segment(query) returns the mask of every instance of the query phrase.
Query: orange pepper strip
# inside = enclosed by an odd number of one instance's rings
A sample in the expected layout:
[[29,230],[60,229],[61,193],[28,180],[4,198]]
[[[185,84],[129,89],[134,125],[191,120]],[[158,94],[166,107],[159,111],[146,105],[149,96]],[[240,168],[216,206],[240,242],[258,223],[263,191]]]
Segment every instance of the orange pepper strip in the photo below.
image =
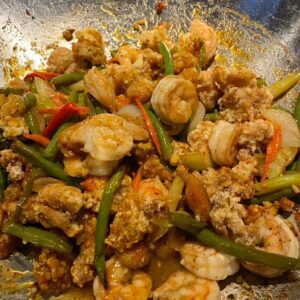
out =
[[140,166],[136,173],[135,177],[134,177],[132,182],[132,186],[135,191],[138,191],[140,183],[142,179],[142,166]]
[[[54,114],[58,112],[62,107],[63,106],[58,106],[54,108],[39,109],[38,113],[39,112],[41,114]],[[78,106],[80,108],[79,113],[80,116],[89,114],[90,113],[90,109],[86,107]]]
[[137,105],[140,110],[147,127],[148,130],[159,155],[162,156],[161,146],[156,132],[153,126],[150,118],[148,115],[139,99],[135,98],[135,101]]
[[131,102],[130,98],[122,94],[116,97],[116,101],[115,106],[116,110],[118,111],[123,107],[131,103]]
[[267,145],[266,153],[266,157],[264,167],[262,178],[262,180],[265,180],[268,176],[268,175],[271,165],[275,159],[280,149],[281,145],[281,143],[282,131],[280,126],[277,126],[275,129],[274,134],[272,138]]
[[63,102],[58,94],[53,94],[55,95],[51,95],[51,97],[55,105],[59,107],[62,106],[63,106],[64,103]]
[[51,140],[46,137],[42,135],[38,134],[23,134],[23,137],[30,140],[34,141],[45,147],[47,147],[49,145],[50,141]]
[[47,80],[47,81],[52,79],[61,75],[61,74],[54,73],[41,71],[34,71],[34,72],[27,74],[24,78],[25,81],[31,78],[38,77],[44,79],[42,80]]

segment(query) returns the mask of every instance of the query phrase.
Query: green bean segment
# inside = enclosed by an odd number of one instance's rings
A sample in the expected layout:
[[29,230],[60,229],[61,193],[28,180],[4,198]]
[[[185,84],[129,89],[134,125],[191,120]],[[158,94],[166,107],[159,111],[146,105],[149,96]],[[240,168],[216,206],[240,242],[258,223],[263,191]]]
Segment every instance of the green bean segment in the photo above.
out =
[[107,234],[107,230],[109,218],[113,197],[115,193],[119,187],[123,178],[125,171],[125,166],[123,165],[116,170],[114,174],[110,179],[107,184],[104,190],[100,203],[99,211],[97,220],[96,229],[96,234],[95,257],[94,264],[99,278],[104,285],[105,283],[105,239]]
[[74,72],[66,74],[61,75],[61,76],[56,77],[51,80],[51,83],[55,85],[56,86],[66,85],[70,85],[71,84],[79,81],[83,79],[84,78],[84,74],[85,73],[77,71],[79,72]]
[[[206,228],[196,230],[197,226],[195,222],[198,222],[191,217],[186,216],[184,222],[182,217],[178,217],[173,215],[170,220],[173,225],[180,228],[193,234],[197,240],[221,252],[231,255],[235,257],[239,260],[245,262],[250,262],[275,268],[280,269],[287,270],[291,270],[300,269],[300,260],[293,258],[272,253],[256,249],[256,248],[237,243],[234,242],[219,236],[210,230]],[[194,223],[193,227],[186,226],[185,224],[190,217],[190,221],[193,225]],[[200,228],[204,225],[199,222],[199,226]]]
[[36,245],[45,247],[52,250],[62,253],[68,254],[72,252],[72,245],[65,238],[58,235],[54,233],[38,228],[31,226],[24,226],[16,223],[10,222],[6,222],[3,227],[3,232],[17,237],[24,241],[32,243]]
[[174,69],[172,56],[169,50],[167,45],[163,42],[161,42],[159,46],[160,52],[163,58],[164,64],[164,69],[165,75],[173,75],[174,73]]

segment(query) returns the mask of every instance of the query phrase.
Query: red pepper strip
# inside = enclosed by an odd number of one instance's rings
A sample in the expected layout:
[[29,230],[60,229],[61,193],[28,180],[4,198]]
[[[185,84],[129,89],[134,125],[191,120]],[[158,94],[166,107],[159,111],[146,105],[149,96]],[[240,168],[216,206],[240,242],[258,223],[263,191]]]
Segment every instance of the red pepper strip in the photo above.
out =
[[139,99],[135,98],[135,101],[137,105],[141,112],[143,118],[146,124],[147,128],[149,132],[153,142],[156,148],[159,154],[161,158],[162,156],[161,146],[156,132],[153,126],[150,118],[143,106]]
[[275,129],[274,134],[272,138],[267,145],[266,153],[266,157],[264,167],[262,178],[262,180],[265,180],[268,176],[268,175],[271,165],[275,159],[280,149],[281,145],[281,135],[282,137],[281,127],[279,126],[278,125]]
[[140,166],[139,169],[138,169],[136,174],[132,181],[132,186],[135,191],[138,191],[140,184],[140,183],[142,179],[142,166]]
[[78,116],[83,109],[86,111],[86,108],[80,107],[75,104],[76,103],[70,102],[61,107],[59,111],[54,114],[51,120],[48,125],[43,132],[43,135],[47,137],[51,137],[52,135],[60,125],[66,122],[70,117],[74,116]]
[[47,147],[49,145],[50,141],[48,138],[42,135],[38,134],[23,134],[23,137],[30,140],[34,141],[40,144],[45,147]]
[[48,72],[38,71],[34,71],[34,72],[27,74],[24,78],[25,81],[31,78],[38,77],[48,81],[52,79],[53,78],[60,76],[61,74],[54,73]]

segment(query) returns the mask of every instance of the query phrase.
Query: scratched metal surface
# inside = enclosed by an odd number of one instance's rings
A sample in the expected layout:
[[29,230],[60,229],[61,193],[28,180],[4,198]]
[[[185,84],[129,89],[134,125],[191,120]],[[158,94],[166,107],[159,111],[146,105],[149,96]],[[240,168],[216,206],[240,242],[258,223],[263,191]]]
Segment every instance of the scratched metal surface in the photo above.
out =
[[[132,29],[132,22],[146,17],[149,27],[162,21],[169,21],[172,26],[172,36],[176,37],[177,32],[187,29],[191,19],[195,17],[199,17],[214,26],[219,32],[220,43],[218,61],[227,64],[244,64],[249,66],[268,81],[272,82],[287,72],[298,69],[300,64],[300,0],[239,0],[218,1],[168,0],[168,9],[158,16],[154,11],[155,0],[131,0],[127,1],[117,0],[104,1],[80,0],[0,0],[0,86],[5,84],[6,80],[14,76],[21,76],[28,70],[42,67],[49,52],[55,45],[66,45],[61,33],[65,29],[89,26],[97,28],[104,34],[108,44],[108,49],[113,49],[123,41],[137,43],[137,32]],[[292,274],[276,280],[261,280],[247,273],[239,275],[234,281],[239,283],[221,283],[222,290],[222,299],[300,299],[300,287],[297,274]],[[3,286],[3,264],[0,263],[0,299],[29,299],[25,292],[9,295]],[[280,103],[288,108],[292,108],[295,97],[295,90],[286,96]],[[13,263],[10,268],[23,268],[24,263]],[[32,277],[26,275],[25,280]],[[6,260],[4,269],[8,264]]]

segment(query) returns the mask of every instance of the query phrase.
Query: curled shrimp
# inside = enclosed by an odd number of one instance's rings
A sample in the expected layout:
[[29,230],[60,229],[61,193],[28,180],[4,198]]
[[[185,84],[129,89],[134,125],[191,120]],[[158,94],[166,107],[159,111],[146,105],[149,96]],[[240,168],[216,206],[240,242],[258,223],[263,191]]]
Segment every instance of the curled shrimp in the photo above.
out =
[[[268,215],[266,214],[259,218],[252,224],[250,228],[250,232],[254,237],[254,244],[259,245],[262,250],[269,252],[291,257],[298,258],[299,254],[299,243],[296,237],[285,221],[279,216]],[[276,277],[282,275],[285,271],[265,266],[255,264],[251,263],[243,263],[243,266],[247,269],[262,276],[269,278]]]
[[180,37],[178,42],[178,46],[182,49],[186,50],[198,57],[203,42],[205,45],[205,63],[208,63],[214,56],[216,52],[217,46],[217,35],[213,28],[198,19],[194,19],[191,24],[190,32]]
[[182,257],[181,264],[194,274],[199,277],[208,279],[213,280],[222,280],[231,275],[235,273],[239,270],[239,265],[236,259],[232,256],[218,252],[214,249],[203,246],[198,243],[189,242],[184,244],[180,251]]
[[121,264],[119,260],[113,257],[106,263],[106,275],[107,279],[108,289],[106,290],[100,281],[98,277],[95,277],[93,285],[93,290],[96,300],[133,300],[131,299],[147,300],[149,296],[151,291],[152,283],[151,278],[145,273],[141,271],[132,271]]
[[[100,114],[87,119],[70,127],[63,132],[59,139],[59,147],[65,156],[66,158],[66,171],[72,170],[72,176],[80,176],[89,174],[99,176],[110,175],[117,165],[119,160],[130,153],[133,145],[133,136],[129,129],[128,131],[126,119],[112,114]],[[88,171],[82,172],[81,168],[86,168]],[[76,171],[76,166],[82,166]]]
[[113,79],[104,72],[99,70],[95,67],[94,67],[88,71],[84,78],[84,83],[87,91],[100,103],[105,107],[113,112],[116,100],[115,89]]
[[154,300],[173,300],[177,299],[184,300],[191,300],[189,299],[198,300],[215,300],[219,299],[219,288],[218,284],[214,281],[198,278],[191,273],[187,271],[179,271],[174,273],[169,277],[167,281],[155,290],[152,294]]
[[154,90],[151,99],[151,103],[156,113],[165,123],[174,124],[180,124],[188,122],[188,121],[192,115],[196,110],[198,106],[198,98],[196,90],[191,82],[178,76],[170,75],[163,78],[158,84]]

